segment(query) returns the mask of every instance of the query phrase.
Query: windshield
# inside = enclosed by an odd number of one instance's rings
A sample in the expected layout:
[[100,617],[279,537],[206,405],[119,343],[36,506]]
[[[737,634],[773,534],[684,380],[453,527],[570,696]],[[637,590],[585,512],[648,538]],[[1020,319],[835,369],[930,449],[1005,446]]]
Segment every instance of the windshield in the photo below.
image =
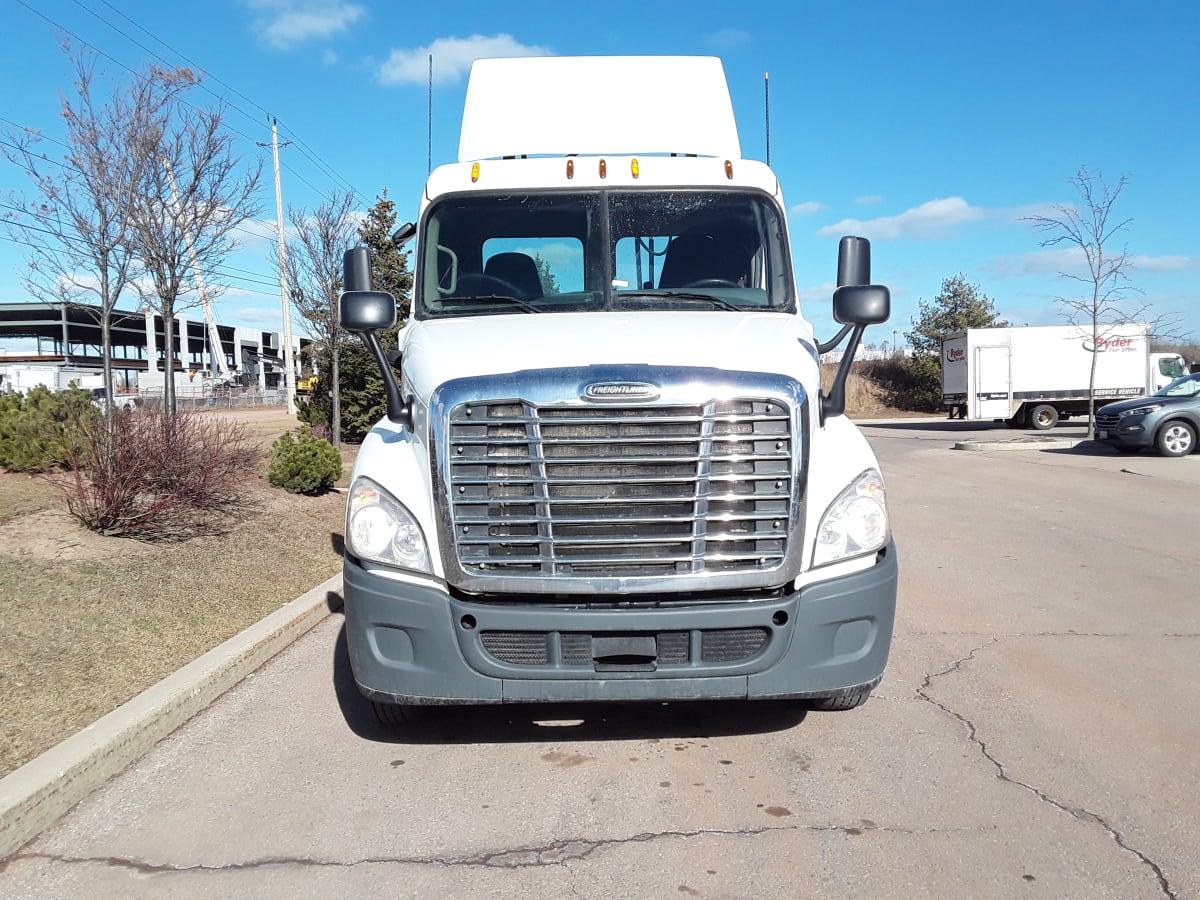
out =
[[432,205],[425,216],[414,303],[417,318],[453,316],[625,309],[767,310],[792,311],[794,305],[782,218],[772,200],[760,192],[740,190],[648,190],[454,195]]
[[1163,397],[1189,397],[1200,394],[1200,372],[1176,379],[1157,391],[1154,396]]

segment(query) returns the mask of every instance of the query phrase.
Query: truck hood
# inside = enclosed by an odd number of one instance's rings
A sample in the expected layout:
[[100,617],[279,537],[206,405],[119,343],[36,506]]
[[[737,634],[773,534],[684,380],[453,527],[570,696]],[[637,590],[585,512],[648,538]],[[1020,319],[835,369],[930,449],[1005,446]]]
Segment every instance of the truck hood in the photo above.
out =
[[602,365],[700,366],[755,372],[798,372],[805,364],[816,367],[810,325],[797,314],[714,311],[639,311],[559,314],[517,314],[416,321],[401,333],[405,372],[415,393],[424,401],[443,383],[458,378],[533,369]]

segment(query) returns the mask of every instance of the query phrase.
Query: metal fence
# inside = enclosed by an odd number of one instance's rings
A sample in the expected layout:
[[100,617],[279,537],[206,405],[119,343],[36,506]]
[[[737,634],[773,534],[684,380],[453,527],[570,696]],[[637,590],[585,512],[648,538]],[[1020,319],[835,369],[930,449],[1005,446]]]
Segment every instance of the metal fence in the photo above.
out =
[[[198,392],[181,392],[176,394],[176,406],[177,410],[248,409],[267,407],[286,407],[286,391],[233,388],[202,393]],[[164,402],[164,391],[141,391],[139,395],[146,406],[161,406]]]

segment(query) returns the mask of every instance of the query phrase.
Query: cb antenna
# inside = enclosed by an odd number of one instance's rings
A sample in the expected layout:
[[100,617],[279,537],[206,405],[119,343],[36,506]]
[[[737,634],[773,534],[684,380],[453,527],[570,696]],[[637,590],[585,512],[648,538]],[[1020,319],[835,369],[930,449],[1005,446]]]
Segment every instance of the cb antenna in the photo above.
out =
[[432,95],[433,73],[433,56],[429,53],[428,60],[428,96],[427,107],[428,111],[427,128],[427,176],[432,170]]
[[766,164],[770,167],[770,123],[769,100],[769,73],[765,71],[764,76],[765,110],[765,125],[766,147]]

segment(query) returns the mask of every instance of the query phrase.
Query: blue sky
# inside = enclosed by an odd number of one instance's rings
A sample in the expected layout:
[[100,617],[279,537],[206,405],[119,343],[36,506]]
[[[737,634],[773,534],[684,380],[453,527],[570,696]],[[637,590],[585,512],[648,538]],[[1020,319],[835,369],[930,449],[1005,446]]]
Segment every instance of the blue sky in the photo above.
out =
[[[378,3],[365,0],[217,0],[202,5],[98,0],[4,0],[0,70],[0,131],[18,125],[60,138],[59,95],[70,90],[72,72],[58,45],[63,28],[109,56],[101,64],[114,74],[164,60],[208,71],[205,85],[230,103],[228,118],[246,158],[267,155],[263,222],[228,266],[241,274],[215,304],[219,321],[279,331],[281,308],[270,257],[274,212],[268,153],[254,143],[270,140],[268,113],[293,143],[282,150],[284,204],[313,207],[325,191],[349,185],[370,202],[387,187],[402,220],[414,218],[427,166],[427,57],[434,54],[432,164],[455,159],[467,70],[473,57],[514,55],[705,54],[723,58],[746,158],[765,158],[763,73],[770,73],[771,162],[784,188],[803,308],[823,338],[834,330],[829,311],[838,236],[854,232],[872,238],[875,279],[893,288],[893,321],[867,333],[877,344],[909,329],[919,300],[936,296],[943,279],[962,272],[1015,324],[1061,324],[1059,297],[1078,288],[1057,274],[1074,261],[1043,249],[1025,217],[1078,199],[1069,181],[1082,164],[1112,181],[1129,176],[1115,214],[1132,220],[1122,239],[1135,263],[1131,281],[1158,315],[1176,315],[1182,330],[1200,337],[1200,193],[1194,167],[1200,140],[1200,4],[1192,2],[931,2],[649,3]],[[0,238],[0,301],[22,300],[23,247]],[[649,84],[644,96],[630,98],[630,116],[653,116],[664,99]],[[0,161],[0,196],[28,189],[21,171]],[[193,102],[213,102],[212,95],[194,91]]]

